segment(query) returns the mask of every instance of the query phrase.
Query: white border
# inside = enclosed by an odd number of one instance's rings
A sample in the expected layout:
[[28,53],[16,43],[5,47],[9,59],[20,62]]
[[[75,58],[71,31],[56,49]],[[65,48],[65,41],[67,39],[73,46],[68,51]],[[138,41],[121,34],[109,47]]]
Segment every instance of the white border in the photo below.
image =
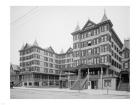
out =
[[[47,105],[48,104],[52,105],[53,104],[58,104],[73,105],[77,104],[78,105],[83,105],[87,104],[91,105],[95,104],[99,105],[103,104],[108,105],[120,105],[118,104],[126,105],[133,104],[131,105],[139,104],[139,92],[139,76],[140,72],[139,65],[139,41],[140,37],[139,32],[139,26],[140,14],[139,16],[140,6],[138,0],[128,0],[118,1],[114,0],[110,1],[94,0],[66,0],[58,0],[42,1],[38,0],[28,2],[27,0],[21,1],[22,0],[14,1],[9,1],[3,0],[3,2],[0,2],[0,26],[1,38],[0,44],[1,52],[0,54],[2,59],[0,61],[1,66],[0,71],[1,69],[0,82],[0,104],[3,105],[22,105],[31,104],[33,103],[34,105],[43,104]],[[76,100],[65,99],[61,100],[41,100],[39,99],[35,100],[30,99],[26,100],[22,99],[23,100],[11,99],[10,98],[9,83],[6,82],[10,80],[9,76],[10,52],[10,10],[9,6],[39,6],[37,5],[42,6],[91,6],[130,6],[130,30],[131,56],[131,83],[131,99],[113,100],[109,99],[109,100],[100,99],[96,99]]]

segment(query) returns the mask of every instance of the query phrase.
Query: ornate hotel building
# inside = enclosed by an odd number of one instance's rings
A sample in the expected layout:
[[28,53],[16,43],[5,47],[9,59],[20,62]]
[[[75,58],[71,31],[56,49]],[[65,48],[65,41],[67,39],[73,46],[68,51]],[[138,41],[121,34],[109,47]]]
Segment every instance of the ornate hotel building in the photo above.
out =
[[73,38],[73,58],[75,70],[73,68],[65,71],[73,73],[77,74],[77,80],[70,83],[72,87],[70,88],[73,89],[80,89],[84,88],[99,89],[105,89],[107,88],[112,89],[116,89],[119,85],[119,74],[121,70],[122,65],[121,62],[121,56],[119,52],[122,49],[123,45],[117,34],[114,31],[112,22],[107,17],[105,13],[104,14],[104,15],[100,22],[98,23],[97,24],[90,20],[88,20],[84,26],[80,29],[78,25],[73,33],[72,32]]
[[58,86],[59,88],[59,77],[61,72],[61,76],[63,77],[64,73],[63,71],[59,71],[63,68],[71,67],[72,65],[73,60],[72,53],[72,48],[69,48],[66,53],[63,53],[59,54],[55,53],[52,47],[46,48],[48,49],[42,49],[40,46],[39,48],[38,44],[36,40],[33,44],[33,45],[26,44],[22,46],[21,50],[19,50],[20,54],[20,64],[21,70],[22,86],[34,87],[35,86],[46,86],[53,87],[53,86],[57,87]]
[[121,72],[122,68],[122,60],[121,62],[122,57],[120,54],[121,48],[122,50],[123,45],[121,41],[115,31],[114,31],[112,22],[107,17],[105,12],[99,24],[94,22],[89,19],[86,23],[81,29],[77,24],[77,26],[74,32],[71,33],[73,37],[73,48],[68,48],[67,52],[58,54],[50,47],[46,49],[41,48],[36,41],[31,45],[30,44],[26,44],[19,50],[20,54],[20,60],[21,74],[20,72],[21,82],[22,86],[35,87],[41,86],[52,87],[63,87],[77,90],[82,89],[110,89],[117,90],[120,82],[119,77],[119,73]]

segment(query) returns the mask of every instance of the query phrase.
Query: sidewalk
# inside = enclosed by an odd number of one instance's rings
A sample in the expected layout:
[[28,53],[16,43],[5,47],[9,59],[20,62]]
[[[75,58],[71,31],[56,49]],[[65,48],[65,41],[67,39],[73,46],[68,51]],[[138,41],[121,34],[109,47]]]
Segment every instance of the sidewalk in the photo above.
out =
[[90,95],[94,95],[92,94],[97,95],[119,95],[124,96],[122,95],[126,96],[129,96],[130,94],[130,92],[124,91],[118,91],[112,90],[108,90],[108,93],[107,90],[100,90],[98,89],[94,90],[96,89],[91,89],[79,90],[81,91],[77,90],[64,89],[56,88],[34,88],[20,87],[13,87],[16,89],[23,89],[36,90],[40,90],[44,91],[42,90],[50,91],[55,92],[53,91],[62,92],[66,92],[77,93],[81,92],[79,93],[85,93]]

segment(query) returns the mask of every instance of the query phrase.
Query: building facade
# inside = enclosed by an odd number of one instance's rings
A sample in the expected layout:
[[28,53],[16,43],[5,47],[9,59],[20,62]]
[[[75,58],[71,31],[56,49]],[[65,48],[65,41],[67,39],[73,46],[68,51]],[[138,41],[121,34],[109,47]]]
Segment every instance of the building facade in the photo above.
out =
[[130,40],[128,39],[126,40],[124,40],[124,44],[122,50],[121,49],[120,53],[122,56],[122,71],[120,73],[120,79],[119,90],[131,91],[130,90]]
[[10,64],[10,85],[13,84],[11,85],[18,86],[16,85],[21,86],[21,84],[19,84],[21,79],[20,74],[20,66],[14,64]]
[[[81,30],[78,25],[75,30],[72,34],[73,36],[73,55],[74,67],[76,67],[80,64],[82,67],[77,68],[80,69],[80,74],[78,70],[79,76],[79,78],[72,84],[74,85],[76,85],[71,88],[77,89],[82,88],[101,89],[107,89],[105,88],[113,89],[117,89],[119,82],[118,80],[119,74],[121,70],[122,65],[121,62],[121,56],[119,52],[122,49],[123,45],[117,34],[115,32],[113,28],[113,24],[112,24],[111,20],[108,19],[105,13],[100,23],[97,24],[90,20],[88,20]],[[78,82],[80,82],[81,85],[82,83],[81,87],[77,86]],[[84,66],[82,66],[82,65],[86,65]]]
[[66,67],[71,67],[72,65],[73,58],[72,57],[72,48],[69,48],[67,52],[65,53],[58,54],[54,52],[54,50],[50,47],[46,49],[39,47],[37,41],[36,41],[32,44],[34,45],[30,45],[26,43],[21,49],[19,52],[20,52],[20,65],[21,69],[22,81],[23,86],[33,87],[37,86],[55,87],[59,87],[60,81],[59,83],[60,73],[62,77],[65,74],[60,70]]
[[114,31],[112,22],[107,17],[105,12],[103,16],[99,23],[95,23],[89,19],[86,23],[81,29],[77,24],[77,26],[74,32],[71,33],[73,37],[73,48],[69,48],[65,53],[61,53],[59,54],[57,53],[50,47],[46,49],[40,47],[36,41],[31,45],[27,43],[24,45],[22,47],[19,51],[20,55],[21,79],[22,86],[31,87],[63,87],[73,89],[111,89],[115,90],[118,89],[119,83],[119,75],[122,70],[123,65],[122,64],[122,53],[119,52],[122,51],[123,45],[121,41],[115,31]]

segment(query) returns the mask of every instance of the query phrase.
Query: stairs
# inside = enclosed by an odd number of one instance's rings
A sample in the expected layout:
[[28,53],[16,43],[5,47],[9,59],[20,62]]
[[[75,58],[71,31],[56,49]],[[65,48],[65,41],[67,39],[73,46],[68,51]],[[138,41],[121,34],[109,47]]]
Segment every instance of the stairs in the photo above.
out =
[[129,83],[120,82],[119,89],[121,91],[129,91],[130,90],[129,85]]
[[88,76],[87,76],[83,79],[82,80],[82,81],[80,85],[81,89],[83,89],[87,88],[88,82],[87,84],[88,80]]
[[70,89],[73,90],[81,90],[85,88],[84,86],[85,86],[88,79],[88,76],[87,76],[83,79],[82,80],[79,76],[73,85]]

